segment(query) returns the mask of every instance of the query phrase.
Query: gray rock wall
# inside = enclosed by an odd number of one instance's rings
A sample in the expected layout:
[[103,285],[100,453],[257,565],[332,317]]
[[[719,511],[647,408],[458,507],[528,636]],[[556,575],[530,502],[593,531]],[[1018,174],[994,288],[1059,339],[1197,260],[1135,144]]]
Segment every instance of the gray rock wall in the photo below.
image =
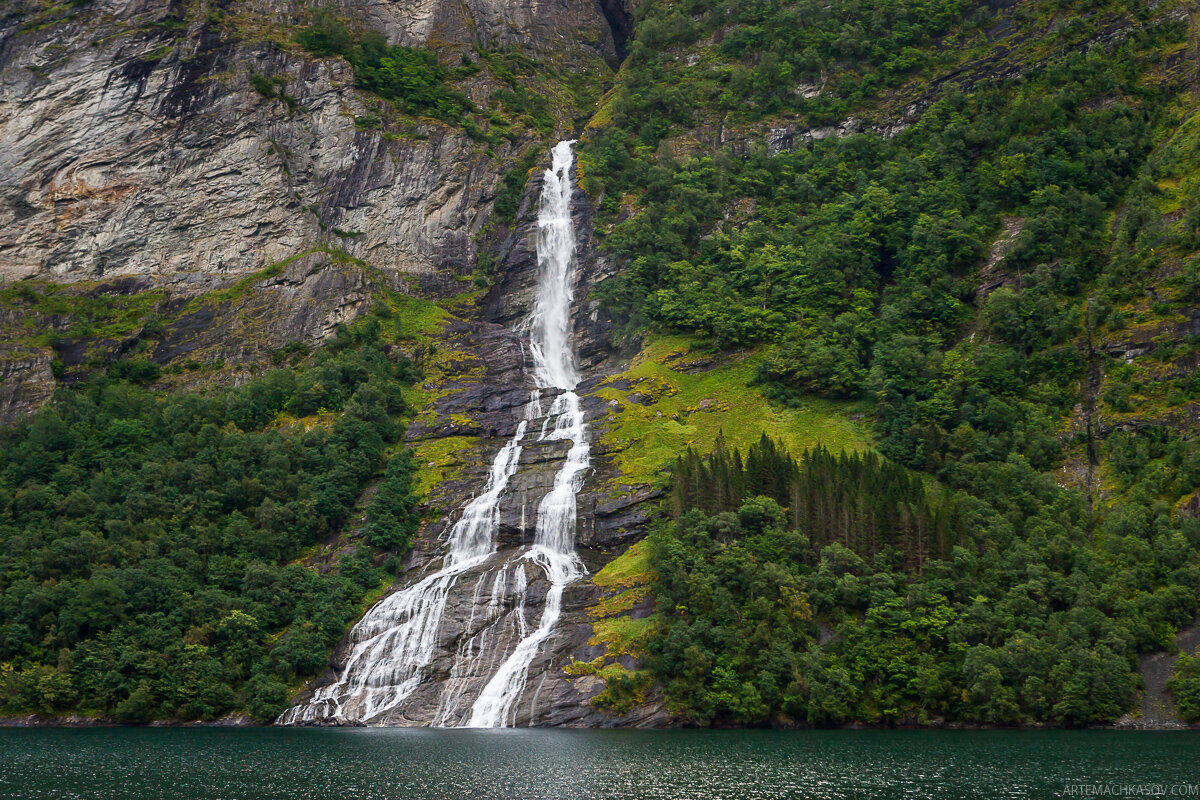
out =
[[[353,73],[342,59],[309,59],[289,39],[309,7],[300,1],[187,6],[148,0],[93,0],[64,19],[47,16],[40,3],[24,2],[0,21],[0,282],[32,277],[71,281],[130,274],[151,275],[165,283],[189,286],[199,277],[251,272],[327,239],[384,269],[393,269],[435,286],[450,273],[470,272],[476,257],[473,237],[488,219],[495,188],[509,157],[540,137],[532,134],[505,146],[475,143],[460,129],[433,122],[411,124],[399,138],[356,126],[355,118],[378,114],[383,102],[352,89]],[[447,59],[475,44],[497,47],[518,46],[571,69],[596,71],[614,52],[611,31],[595,0],[561,0],[543,5],[475,0],[465,6],[440,0],[401,2],[346,0],[340,5],[348,18],[404,44],[436,43]],[[284,99],[263,97],[250,83],[253,74],[272,78]],[[492,87],[485,72],[467,92],[485,101]],[[332,229],[357,235],[341,239]]]

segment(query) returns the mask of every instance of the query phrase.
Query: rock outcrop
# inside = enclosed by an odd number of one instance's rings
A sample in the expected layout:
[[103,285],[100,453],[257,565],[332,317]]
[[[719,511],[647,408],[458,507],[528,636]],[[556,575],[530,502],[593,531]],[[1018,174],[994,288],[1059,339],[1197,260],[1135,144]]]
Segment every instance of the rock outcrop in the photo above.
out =
[[[546,133],[516,120],[499,140],[476,142],[464,127],[400,115],[386,101],[354,88],[353,68],[341,58],[314,59],[294,44],[294,34],[307,21],[312,5],[295,0],[184,4],[162,0],[100,0],[59,6],[22,0],[0,12],[0,287],[27,280],[124,294],[162,292],[150,308],[170,330],[149,354],[163,364],[173,358],[241,362],[296,340],[315,340],[365,307],[362,282],[341,269],[298,276],[308,263],[295,263],[277,278],[273,267],[317,248],[365,261],[392,287],[443,297],[456,294],[479,264],[480,248],[495,247],[491,207],[502,178],[516,156],[542,144]],[[464,7],[439,0],[405,3],[346,0],[337,9],[358,28],[384,32],[393,43],[430,46],[449,64],[473,48],[524,53],[603,83],[618,53],[608,12],[595,0],[565,0],[536,8],[506,0],[477,0]],[[134,326],[119,342],[73,341],[67,316],[50,320],[17,300],[0,306],[6,345],[0,355],[0,422],[11,421],[44,402],[54,390],[58,361],[70,370],[98,352],[121,353],[139,333]],[[228,288],[265,269],[275,281],[263,291],[240,292],[258,310],[196,305],[194,298]],[[559,125],[568,126],[579,112],[552,78],[535,76]],[[493,91],[510,85],[485,65],[461,89],[485,110]]]
[[[309,7],[301,2],[208,4],[201,12],[175,3],[140,0],[96,0],[64,16],[27,1],[0,20],[0,281],[32,277],[71,281],[140,273],[172,285],[185,285],[201,276],[249,273],[327,240],[375,265],[439,284],[475,266],[474,236],[489,218],[491,201],[506,158],[542,137],[530,130],[503,146],[475,143],[463,129],[433,122],[413,121],[399,135],[361,122],[386,111],[382,101],[354,90],[352,69],[342,59],[312,59],[288,41]],[[477,0],[464,7],[447,2],[382,3],[354,0],[341,4],[347,16],[403,45],[437,42],[448,60],[475,45],[492,48],[518,47],[571,69],[601,74],[617,54],[610,23],[596,0],[567,0],[534,8],[522,3]],[[486,107],[489,92],[502,84],[484,69],[466,90]],[[268,92],[254,88],[255,75],[267,80]]]
[[[58,382],[78,380],[116,358],[137,354],[176,368],[173,385],[238,380],[295,342],[315,346],[370,307],[377,287],[444,299],[459,295],[482,263],[496,263],[493,286],[475,309],[445,326],[437,343],[462,357],[408,434],[413,445],[466,436],[474,443],[457,454],[461,469],[435,486],[427,504],[436,520],[426,527],[397,586],[408,583],[440,559],[439,540],[463,503],[479,490],[492,457],[520,420],[529,391],[517,322],[528,313],[536,274],[536,204],[541,178],[530,181],[515,225],[497,224],[491,209],[505,173],[521,154],[545,145],[547,130],[517,120],[502,139],[479,141],[464,127],[402,116],[383,100],[355,89],[353,68],[341,58],[311,58],[293,42],[310,9],[296,0],[184,4],[152,0],[100,0],[59,8],[24,0],[0,15],[0,288],[11,287],[0,306],[0,423],[15,420],[47,400]],[[562,85],[566,71],[583,74],[599,88],[623,55],[630,8],[621,0],[560,0],[535,7],[507,0],[381,2],[341,0],[337,12],[397,44],[432,47],[450,65],[472,50],[525,53],[556,69],[539,76],[557,126],[568,136],[582,114]],[[585,579],[567,588],[561,622],[535,658],[515,717],[518,724],[653,724],[665,718],[654,700],[622,716],[589,703],[605,687],[603,678],[564,669],[605,655],[593,632],[594,607],[612,592]],[[519,599],[510,579],[486,614],[471,592],[495,588],[496,572],[488,564],[463,577],[449,599],[430,681],[390,724],[457,723],[463,711],[441,692],[443,681],[458,677],[460,696],[476,695],[485,676],[452,676],[457,650],[490,628],[497,658],[512,650],[522,623],[518,598],[535,624],[547,581],[535,579]],[[593,572],[639,536],[652,489],[619,486],[615,468],[599,453],[579,504],[578,536],[583,560]],[[592,203],[576,191],[575,204],[581,258],[575,345],[585,373],[580,390],[590,420],[600,417],[602,403],[587,394],[617,368],[609,347],[609,322],[589,293],[608,267],[590,245]],[[502,503],[499,563],[531,540],[536,507],[565,455],[558,442],[529,445],[523,470]],[[494,76],[486,65],[458,87],[482,109],[508,78]],[[645,601],[620,614],[649,614]],[[95,298],[104,298],[104,317],[96,317]]]

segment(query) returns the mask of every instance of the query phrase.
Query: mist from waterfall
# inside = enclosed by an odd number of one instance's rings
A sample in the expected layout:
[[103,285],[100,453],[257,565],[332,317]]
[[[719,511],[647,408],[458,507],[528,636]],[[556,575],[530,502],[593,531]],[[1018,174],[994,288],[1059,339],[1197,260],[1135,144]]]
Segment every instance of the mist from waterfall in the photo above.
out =
[[[501,501],[518,466],[528,426],[541,419],[538,442],[571,442],[564,462],[537,508],[533,545],[505,562],[480,574],[472,588],[470,627],[478,618],[486,624],[477,634],[460,640],[433,724],[490,727],[512,725],[532,662],[560,619],[564,589],[587,572],[575,552],[576,497],[591,459],[581,399],[574,391],[580,378],[571,344],[576,242],[571,213],[573,140],[555,145],[541,195],[537,231],[538,280],[535,300],[526,323],[534,389],[514,435],[495,456],[484,491],[472,500],[451,530],[441,568],[411,586],[381,600],[350,630],[350,655],[337,681],[318,689],[310,700],[285,712],[278,721],[281,725],[325,721],[370,723],[399,706],[428,679],[449,594],[463,573],[486,564],[496,554]],[[525,616],[525,597],[530,577],[537,578],[539,569],[549,582],[538,627],[530,631]],[[464,719],[453,714],[468,678],[491,675]],[[518,642],[505,657],[497,627],[505,620],[500,602],[509,592],[518,599],[508,621]],[[542,393],[555,394],[548,411],[543,415]],[[484,603],[483,583],[493,574],[491,591]],[[530,576],[526,563],[537,567]]]

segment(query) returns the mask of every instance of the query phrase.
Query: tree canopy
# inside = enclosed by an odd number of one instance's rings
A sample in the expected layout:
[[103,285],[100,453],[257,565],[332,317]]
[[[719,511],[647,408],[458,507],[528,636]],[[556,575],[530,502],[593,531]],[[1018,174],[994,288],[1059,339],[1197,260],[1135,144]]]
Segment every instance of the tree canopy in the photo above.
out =
[[[139,369],[114,369],[78,388],[63,390],[31,420],[0,431],[0,706],[10,712],[81,710],[136,721],[164,718],[212,718],[239,708],[266,722],[281,711],[297,681],[326,667],[329,651],[386,576],[377,563],[406,549],[417,522],[409,453],[398,449],[407,406],[400,386],[416,376],[410,361],[385,354],[375,323],[344,331],[304,369],[276,369],[239,387],[196,393],[155,393],[135,384]],[[343,532],[363,489],[387,464],[384,478],[366,513],[366,537],[337,562],[319,570],[297,560],[309,547]],[[317,418],[316,424],[285,423],[284,416]]]

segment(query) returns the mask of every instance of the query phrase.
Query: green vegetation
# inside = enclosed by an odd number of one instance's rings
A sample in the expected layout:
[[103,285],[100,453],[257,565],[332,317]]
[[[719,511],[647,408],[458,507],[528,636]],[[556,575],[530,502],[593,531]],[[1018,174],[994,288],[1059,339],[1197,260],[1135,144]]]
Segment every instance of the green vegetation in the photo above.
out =
[[[419,48],[388,44],[382,34],[348,25],[334,8],[315,9],[308,24],[296,36],[297,43],[315,57],[341,56],[347,60],[354,70],[355,86],[380,98],[401,114],[432,118],[463,128],[472,139],[492,145],[545,140],[555,129],[567,107],[588,108],[593,104],[601,78],[596,72],[608,72],[599,58],[589,68],[557,73],[515,47],[488,49],[479,43],[465,52],[436,39]],[[524,186],[524,175],[542,150],[540,146],[525,152],[506,178],[496,210],[503,221],[514,213]],[[397,138],[398,132],[384,121],[389,115],[381,105],[375,114],[355,118],[356,126],[364,130],[383,129],[383,138]],[[472,78],[470,85],[491,87],[486,101],[477,106],[457,87]],[[287,100],[280,88],[265,78],[254,77],[256,88],[265,96]],[[513,185],[519,173],[521,183]]]
[[[155,311],[164,299],[164,293],[158,290],[126,295],[106,294],[97,286],[65,286],[43,282],[21,281],[0,290],[0,309],[18,312],[24,328],[12,331],[26,343],[44,347],[64,338],[118,339],[134,335],[148,327],[147,335],[161,333]],[[47,320],[61,321],[62,325],[48,326]]]
[[[75,350],[72,367],[68,369],[56,356],[52,363],[56,376],[74,383],[103,368],[121,371],[143,364],[144,370],[130,379],[140,382],[154,379],[143,355],[153,351],[157,342],[171,336],[185,316],[207,308],[217,315],[243,317],[258,310],[258,304],[240,304],[235,302],[265,288],[266,281],[279,275],[297,259],[320,253],[331,262],[370,271],[366,264],[335,247],[326,245],[306,249],[240,278],[224,287],[198,295],[181,304],[173,302],[164,290],[132,291],[137,284],[126,279],[66,284],[24,280],[0,290],[0,312],[4,317],[2,329],[8,343],[30,351],[46,348]],[[274,365],[308,352],[303,342],[294,342],[287,348],[268,354]],[[202,368],[196,351],[188,361],[164,366],[169,375]],[[422,311],[395,323],[399,329],[424,325],[429,312]],[[224,364],[210,357],[205,365],[220,369]],[[409,304],[424,302],[408,298]]]
[[645,702],[648,694],[653,685],[653,677],[645,671],[629,671],[614,664],[614,668],[603,669],[595,673],[605,678],[605,688],[592,699],[591,703],[598,707],[607,709],[617,715],[626,714],[636,706]]
[[412,450],[405,449],[388,460],[384,478],[368,507],[365,534],[368,542],[374,547],[402,552],[407,549],[419,526],[420,518],[416,511],[417,497],[414,491],[413,476],[415,469]]
[[194,311],[204,304],[223,305],[246,295],[255,286],[263,281],[276,277],[291,263],[307,255],[318,252],[328,252],[319,248],[314,248],[296,254],[251,273],[239,279],[227,287],[203,294],[190,301],[184,308],[189,311]]
[[285,92],[285,79],[281,76],[269,78],[253,72],[250,77],[251,86],[263,97],[267,99],[277,99],[284,103],[290,112],[294,113],[298,108],[298,102]]
[[[799,483],[816,491],[792,493],[790,510],[768,496],[748,497],[734,512],[738,486],[778,494],[779,475],[790,471],[787,459],[762,451],[738,470],[738,459],[715,456],[699,466],[694,458],[685,459],[676,498],[690,498],[675,521],[652,536],[656,599],[665,622],[648,665],[664,683],[669,701],[693,723],[812,724],[949,720],[1001,724],[1044,720],[1069,725],[1111,721],[1130,708],[1137,688],[1136,653],[1169,647],[1177,627],[1189,623],[1200,609],[1200,520],[1171,521],[1160,506],[1124,505],[1089,536],[1085,504],[1015,457],[989,473],[989,482],[954,498],[954,525],[944,532],[935,521],[926,525],[943,554],[931,553],[914,538],[923,498],[910,474],[874,459],[801,458]],[[854,513],[863,505],[837,499],[859,495],[867,485],[895,508],[892,523],[876,504],[874,522],[827,520],[825,514]],[[1185,664],[1172,685],[1181,709],[1188,708],[1197,683]],[[803,471],[815,461],[821,474],[807,481]],[[867,543],[861,533],[874,528],[880,535]]]
[[[869,427],[850,418],[854,413],[868,411],[870,406],[813,398],[796,407],[783,409],[746,385],[754,379],[762,354],[721,356],[691,350],[688,338],[656,336],[649,340],[627,371],[615,376],[596,395],[619,403],[623,408],[606,419],[602,429],[605,445],[616,450],[616,461],[630,481],[664,483],[666,467],[689,447],[706,451],[720,435],[731,446],[748,447],[764,433],[797,451],[822,445],[834,451],[867,449],[870,442]],[[615,388],[628,382],[628,389]]]
[[630,613],[648,598],[654,578],[650,556],[649,541],[644,539],[626,548],[625,552],[609,561],[591,580],[606,596],[588,609],[594,631],[588,645],[604,647],[604,652],[590,662],[573,662],[565,669],[571,675],[595,675],[605,680],[605,688],[591,700],[593,705],[618,715],[626,714],[635,706],[644,702],[654,684],[654,676],[646,670],[628,670],[617,660],[624,656],[645,658],[649,644],[656,638],[660,616],[655,612],[635,620]]
[[[661,128],[687,117],[693,104],[751,118],[784,111],[801,112],[813,123],[839,121],[854,108],[923,68],[960,55],[961,49],[940,49],[929,46],[957,25],[970,24],[962,15],[974,5],[960,0],[888,0],[870,3],[806,0],[791,3],[759,2],[744,3],[727,0],[715,3],[647,4],[639,8],[640,21],[629,59],[635,69],[652,68],[662,71],[656,85],[640,97],[658,111],[661,121],[647,125]],[[707,51],[692,80],[673,81],[682,71],[669,55],[715,35],[720,34],[716,45]],[[618,111],[629,103],[618,100]]]
[[[407,451],[385,458],[404,432],[400,417],[409,410],[400,387],[417,376],[409,360],[386,353],[378,317],[341,333],[306,368],[272,371],[242,386],[199,394],[153,394],[132,383],[150,378],[155,365],[143,361],[117,362],[106,375],[60,393],[31,420],[0,432],[0,709],[8,713],[82,711],[130,720],[211,718],[242,708],[262,722],[281,712],[296,682],[325,668],[329,650],[385,577],[376,562],[405,550],[414,527],[411,459]],[[351,517],[362,491],[387,461],[385,476],[366,511],[365,539],[329,569],[317,570],[294,561],[302,552],[340,532]],[[286,417],[320,416],[312,426],[280,421]]]
[[432,301],[406,295],[391,295],[387,301],[387,316],[394,317],[393,324],[396,337],[402,341],[415,341],[427,347],[432,344],[434,335],[449,318],[447,311]]
[[633,544],[620,555],[610,561],[592,577],[592,584],[607,589],[616,588],[626,588],[648,583],[652,577],[648,546],[645,540]]
[[419,484],[415,489],[420,496],[426,497],[439,485],[457,475],[460,465],[457,454],[472,447],[477,441],[476,437],[466,436],[448,436],[420,441],[413,445],[414,456],[417,462]]
[[[519,120],[530,129],[546,137],[553,131],[555,124],[549,98],[542,94],[529,88],[525,83],[543,69],[542,65],[517,50],[493,51],[478,49],[475,53],[486,66],[491,76],[505,84],[505,88],[498,89],[492,93],[489,101],[491,105],[502,107],[514,119]],[[502,117],[494,120],[503,126],[509,124]]]
[[[646,357],[601,394],[627,407],[609,416],[605,434],[627,476],[648,481],[689,446],[696,450],[676,465],[675,523],[655,535],[656,592],[665,623],[651,663],[675,705],[697,723],[839,722],[947,719],[998,723],[1042,720],[1071,724],[1112,720],[1132,706],[1137,653],[1165,648],[1200,609],[1199,526],[1189,515],[1200,480],[1188,406],[1200,396],[1189,310],[1200,297],[1199,139],[1189,78],[1177,64],[1189,34],[1174,2],[1151,8],[1107,0],[1019,3],[999,9],[955,1],[813,3],[644,3],[620,80],[580,144],[580,182],[599,203],[602,244],[625,269],[596,290],[626,332],[652,330]],[[747,448],[764,433],[800,456],[776,459],[777,483],[757,485],[724,448]],[[846,412],[873,409],[872,439]],[[692,368],[662,335],[690,342]],[[821,429],[820,413],[844,426],[841,434]],[[786,126],[795,137],[766,136]]]
[[[645,0],[628,57],[578,145],[579,184],[598,202],[597,237],[620,270],[596,290],[624,334],[647,334],[629,369],[596,392],[611,408],[597,426],[625,481],[671,485],[669,522],[594,576],[602,595],[590,610],[599,658],[567,669],[607,681],[596,704],[624,714],[660,680],[672,705],[695,724],[816,724],[948,720],[986,723],[1110,721],[1133,706],[1137,654],[1166,648],[1200,610],[1200,440],[1194,435],[1200,349],[1191,313],[1200,301],[1200,140],[1186,3],[1077,0],[978,3],[965,0]],[[161,378],[158,366],[133,354],[0,438],[0,706],[9,711],[83,709],[133,720],[217,715],[236,708],[270,719],[298,679],[320,669],[329,646],[370,597],[417,527],[413,496],[450,477],[472,436],[423,442],[412,455],[398,446],[405,403],[396,386],[416,373],[377,341],[385,322],[431,377],[406,395],[424,408],[479,362],[433,334],[450,313],[427,300],[388,297],[372,324],[317,355],[314,363],[201,396],[153,396],[140,387]],[[518,52],[399,47],[321,10],[294,39],[311,55],[344,57],[372,101],[355,126],[388,137],[423,135],[396,113],[442,120],[488,143],[522,142],[493,203],[498,222],[513,222],[543,138],[601,92],[604,70],[564,76]],[[29,321],[17,343],[32,348],[72,337],[143,345],[163,332],[161,293],[124,296],[24,283],[0,291],[0,306]],[[1200,720],[1200,659],[1181,656],[1170,686],[1182,715]],[[287,266],[283,261],[183,307],[229,303]],[[295,109],[281,78],[250,74],[252,88]],[[354,553],[318,572],[308,566],[330,540]],[[481,109],[458,88],[486,69],[471,91],[493,90]],[[272,352],[278,365],[306,360],[306,350]],[[645,671],[624,669],[624,656],[648,657]],[[351,518],[362,520],[361,537],[345,536]],[[650,595],[657,613],[634,620]]]
[[354,68],[356,87],[373,93],[392,103],[404,113],[434,117],[453,124],[462,124],[465,115],[474,110],[473,104],[461,93],[450,88],[447,84],[452,72],[441,65],[432,51],[388,44],[382,35],[374,32],[352,33],[343,21],[327,10],[315,12],[312,23],[298,34],[297,42],[316,57],[343,56]]
[[[825,141],[773,157],[759,150],[744,160],[724,154],[688,160],[627,161],[618,132],[599,134],[594,146],[604,157],[604,181],[644,186],[641,213],[615,228],[606,243],[631,266],[602,288],[611,305],[628,317],[703,335],[724,348],[778,342],[757,373],[780,399],[802,393],[844,398],[869,393],[877,399],[882,451],[905,464],[935,469],[951,461],[999,460],[1016,451],[1044,469],[1060,456],[1053,436],[1056,419],[1069,409],[1086,362],[1071,340],[1081,332],[1082,288],[1103,270],[1098,253],[1105,207],[1118,199],[1151,147],[1153,94],[1142,90],[1116,66],[1135,54],[1105,57],[1095,52],[1066,58],[1019,85],[983,88],[970,95],[946,91],[916,126],[890,140],[872,134]],[[1026,226],[1005,268],[1021,275],[1022,291],[1000,291],[974,301],[972,274],[1002,208],[1020,207]],[[742,198],[755,203],[755,218],[735,227],[719,224],[723,213]],[[1117,101],[1094,110],[1080,99],[1110,92],[1146,95],[1135,105]],[[962,338],[972,323],[990,335]]]
[[[893,138],[873,133],[823,139],[773,156],[762,148],[676,158],[672,144],[712,104],[703,71],[679,73],[669,50],[651,47],[662,26],[694,24],[678,9],[645,5],[639,39],[613,103],[613,122],[590,135],[581,157],[592,191],[604,194],[602,209],[624,194],[635,199],[637,213],[611,230],[604,244],[629,267],[599,289],[611,308],[631,324],[691,333],[720,347],[770,346],[756,373],[771,397],[788,402],[801,396],[874,397],[881,451],[899,463],[936,471],[1020,454],[1041,470],[1054,465],[1063,455],[1055,434],[1059,419],[1072,407],[1087,360],[1074,341],[1083,334],[1088,286],[1127,286],[1121,267],[1104,258],[1106,211],[1123,197],[1153,147],[1156,127],[1167,119],[1171,91],[1144,73],[1161,49],[1173,47],[1186,35],[1181,23],[1139,24],[1116,46],[1062,54],[1012,80],[981,82],[969,93],[946,86],[916,123]],[[842,57],[840,31],[883,30],[898,23],[901,4],[875,13],[873,5],[812,3],[812,19],[839,18],[825,35],[818,26],[780,26],[773,17],[735,27],[718,49],[748,37],[759,49],[798,54],[815,47],[820,65]],[[1004,213],[1016,212],[1025,223],[1002,267],[1014,288],[982,294],[975,272]],[[963,4],[933,3],[916,11],[932,28],[904,24],[877,44],[891,52],[943,30]],[[802,47],[786,39],[794,29],[817,38]],[[882,53],[862,53],[864,66],[887,63]]]
[[542,153],[541,148],[535,147],[529,149],[505,174],[493,205],[493,212],[499,220],[510,225],[514,223],[521,203],[530,174]]
[[721,438],[706,459],[691,449],[675,463],[672,502],[677,520],[688,510],[699,509],[711,516],[740,510],[747,499],[765,496],[790,509],[787,528],[804,532],[813,548],[838,543],[867,560],[885,549],[894,550],[906,569],[919,569],[928,558],[949,558],[953,545],[962,537],[960,509],[965,500],[928,492],[920,475],[883,460],[874,453],[833,456],[825,447],[803,452],[799,461],[765,435],[747,450],[744,462],[739,449],[727,450]]
[[1173,674],[1167,685],[1182,719],[1192,723],[1200,722],[1200,657],[1181,655],[1177,660]]

